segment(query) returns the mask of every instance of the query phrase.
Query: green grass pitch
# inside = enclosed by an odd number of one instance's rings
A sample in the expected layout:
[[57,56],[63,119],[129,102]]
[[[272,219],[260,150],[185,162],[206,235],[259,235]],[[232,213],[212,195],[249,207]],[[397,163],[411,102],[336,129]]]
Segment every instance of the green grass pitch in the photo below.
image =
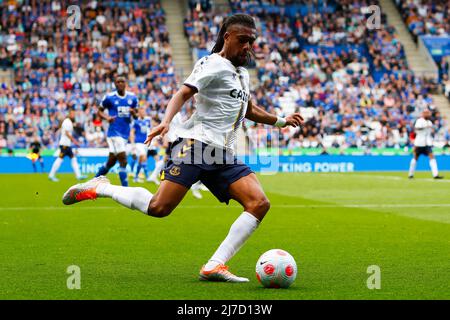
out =
[[[203,200],[195,200],[190,193],[168,218],[157,219],[124,208],[108,198],[64,207],[61,201],[62,193],[76,181],[72,174],[60,175],[60,183],[49,182],[45,175],[1,175],[0,230],[0,299],[264,299],[450,299],[450,180],[433,181],[429,172],[421,172],[412,180],[408,180],[405,173],[297,174],[281,174],[259,177],[273,206],[262,224],[229,264],[232,272],[251,279],[246,284],[205,283],[197,280],[198,271],[225,237],[231,224],[242,211],[235,201],[228,206],[221,204],[207,191]],[[296,282],[287,290],[262,288],[255,278],[255,264],[261,253],[273,248],[281,248],[291,253],[297,261],[298,275]],[[66,285],[69,265],[78,265],[81,271],[81,290],[69,290]],[[381,273],[381,289],[369,290],[366,283],[369,276],[366,269],[372,265],[380,266]],[[118,183],[117,175],[109,174],[112,183]],[[145,184],[153,193],[156,189],[155,185]]]

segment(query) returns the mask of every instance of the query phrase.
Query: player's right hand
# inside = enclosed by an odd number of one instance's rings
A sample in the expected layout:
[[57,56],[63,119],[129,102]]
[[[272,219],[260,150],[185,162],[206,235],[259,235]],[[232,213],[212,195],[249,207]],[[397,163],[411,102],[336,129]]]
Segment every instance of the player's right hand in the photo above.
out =
[[284,127],[291,126],[295,128],[296,127],[305,125],[304,124],[304,118],[299,114],[301,113],[294,113],[286,117],[286,123]]
[[163,138],[165,134],[169,131],[169,124],[161,123],[159,125],[153,128],[152,129],[148,135],[146,140],[145,140],[144,144],[149,145],[151,145],[150,144],[154,137],[158,136],[162,136],[160,137]]
[[106,120],[110,123],[114,122],[116,117],[114,116],[112,116],[110,117]]

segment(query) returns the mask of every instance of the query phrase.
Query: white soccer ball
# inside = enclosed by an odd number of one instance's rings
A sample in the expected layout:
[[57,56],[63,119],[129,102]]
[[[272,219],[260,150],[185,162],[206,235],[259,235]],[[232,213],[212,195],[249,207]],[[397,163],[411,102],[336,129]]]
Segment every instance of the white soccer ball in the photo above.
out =
[[272,249],[261,255],[256,264],[256,276],[259,282],[266,288],[287,288],[295,281],[297,274],[297,266],[293,257],[286,251],[279,249]]

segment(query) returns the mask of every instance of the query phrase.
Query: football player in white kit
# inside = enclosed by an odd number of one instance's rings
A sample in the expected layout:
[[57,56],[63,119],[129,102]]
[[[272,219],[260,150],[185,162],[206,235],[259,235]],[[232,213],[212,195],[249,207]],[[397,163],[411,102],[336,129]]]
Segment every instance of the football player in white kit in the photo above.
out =
[[82,180],[86,178],[86,176],[81,175],[79,167],[76,156],[75,156],[71,147],[72,143],[78,147],[79,143],[73,136],[73,121],[75,121],[75,110],[70,108],[68,116],[62,123],[61,128],[61,135],[59,143],[60,152],[59,155],[53,164],[49,174],[49,180],[56,182],[60,180],[55,177],[56,172],[60,167],[63,161],[66,156],[71,159],[71,165],[77,179]]
[[412,159],[410,163],[409,176],[407,176],[411,179],[413,178],[418,158],[422,155],[429,156],[429,163],[434,180],[435,179],[443,179],[443,177],[439,175],[437,163],[432,151],[433,140],[432,137],[433,124],[431,120],[431,111],[427,109],[422,112],[421,116],[415,123],[414,129],[416,136],[414,142],[414,154]]
[[270,204],[256,176],[248,166],[238,161],[233,151],[235,147],[236,133],[244,118],[257,122],[281,127],[288,126],[300,126],[304,121],[298,112],[284,118],[271,114],[253,104],[250,95],[248,71],[242,66],[247,64],[253,54],[252,47],[256,37],[256,28],[254,18],[245,14],[236,14],[225,19],[219,32],[217,42],[210,55],[199,60],[195,65],[194,70],[168,104],[164,118],[160,124],[152,130],[147,139],[147,144],[158,135],[164,136],[169,130],[171,121],[185,103],[195,95],[196,111],[177,131],[178,138],[170,147],[170,158],[161,175],[162,182],[155,195],[143,188],[129,188],[113,185],[103,176],[69,188],[63,196],[63,204],[70,205],[84,200],[102,197],[110,198],[131,209],[135,209],[154,217],[165,217],[175,209],[192,185],[199,180],[222,202],[228,203],[232,198],[243,206],[243,212],[232,225],[226,237],[209,260],[200,270],[199,278],[206,281],[249,282],[247,278],[239,277],[231,273],[226,265],[256,229],[270,208]]

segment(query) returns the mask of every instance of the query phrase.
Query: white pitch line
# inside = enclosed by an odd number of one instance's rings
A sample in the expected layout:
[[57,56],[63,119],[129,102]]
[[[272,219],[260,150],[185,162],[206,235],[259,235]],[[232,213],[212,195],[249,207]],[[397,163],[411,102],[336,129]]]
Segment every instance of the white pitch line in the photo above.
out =
[[404,181],[421,181],[439,183],[450,183],[450,180],[438,180],[430,178],[415,178],[411,180],[406,177],[405,178],[393,176],[370,175],[359,174],[355,174],[351,176],[362,177],[363,177],[379,179],[387,180]]
[[352,176],[354,176],[358,177],[371,178],[376,178],[386,180],[393,180],[398,181],[402,180],[407,181],[409,180],[407,178],[403,178],[394,176],[377,176],[358,174],[356,174]]
[[[442,207],[450,207],[450,204],[321,204],[313,205],[292,204],[290,205],[271,205],[271,208],[337,208],[341,207],[352,208],[419,208]],[[122,209],[118,206],[100,206],[96,207],[91,207],[0,207],[0,211],[14,211],[29,210],[33,211],[46,210],[65,210],[69,209],[84,210],[101,210]],[[177,208],[184,209],[192,209],[211,208],[216,209],[235,208],[239,208],[242,206],[208,205],[182,205]]]

